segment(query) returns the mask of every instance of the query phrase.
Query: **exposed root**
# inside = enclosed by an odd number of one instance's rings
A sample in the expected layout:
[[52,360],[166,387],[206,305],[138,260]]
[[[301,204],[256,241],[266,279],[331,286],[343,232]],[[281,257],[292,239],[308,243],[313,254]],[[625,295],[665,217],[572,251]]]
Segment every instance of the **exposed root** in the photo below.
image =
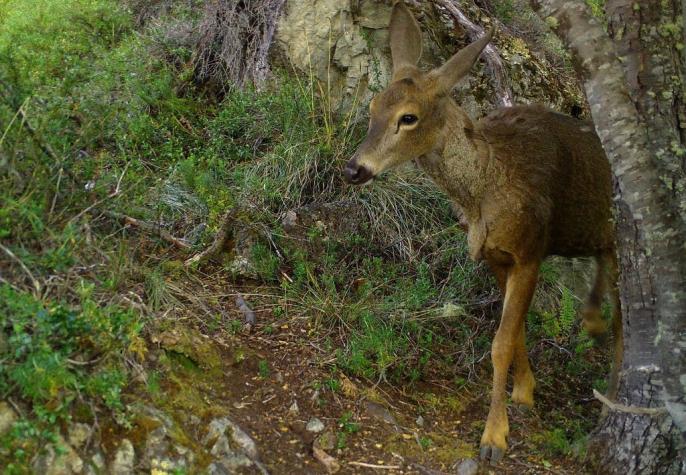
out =
[[226,213],[221,226],[215,237],[213,243],[208,248],[186,260],[184,264],[186,266],[191,266],[205,261],[219,254],[226,245],[231,236],[231,230],[235,221],[237,211],[237,207]]

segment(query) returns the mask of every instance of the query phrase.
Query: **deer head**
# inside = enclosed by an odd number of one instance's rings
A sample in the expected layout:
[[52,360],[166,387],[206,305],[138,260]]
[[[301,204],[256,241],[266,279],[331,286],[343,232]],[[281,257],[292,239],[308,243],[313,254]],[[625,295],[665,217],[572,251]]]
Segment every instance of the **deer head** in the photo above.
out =
[[390,24],[390,42],[393,66],[392,81],[388,88],[374,97],[370,104],[370,119],[367,137],[344,168],[344,176],[347,182],[353,184],[364,184],[388,169],[432,152],[439,147],[446,119],[444,109],[450,99],[450,91],[460,79],[466,75],[492,37],[492,30],[484,36],[458,52],[442,66],[427,73],[421,72],[417,66],[421,53],[421,32],[418,24],[404,3],[400,0],[393,8]]

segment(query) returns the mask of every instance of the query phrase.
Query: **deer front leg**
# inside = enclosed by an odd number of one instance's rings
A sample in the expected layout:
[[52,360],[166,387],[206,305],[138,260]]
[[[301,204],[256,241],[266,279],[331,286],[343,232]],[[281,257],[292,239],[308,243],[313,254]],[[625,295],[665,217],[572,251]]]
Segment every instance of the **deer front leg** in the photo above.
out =
[[529,409],[533,407],[534,399],[535,378],[530,367],[526,345],[525,321],[522,321],[521,327],[518,334],[514,354],[514,370],[513,377],[514,381],[512,395],[512,401],[521,407]]
[[[517,337],[513,357],[514,372],[513,376],[514,382],[512,396],[512,400],[517,404],[524,407],[529,408],[533,407],[534,402],[533,393],[535,386],[535,379],[529,364],[528,353],[526,348],[525,321],[522,321],[522,325]],[[489,262],[489,265],[495,277],[502,296],[505,297],[507,284],[507,279],[510,266],[501,264],[496,262]]]
[[522,331],[523,323],[535,289],[540,261],[525,263],[515,263],[511,268],[507,277],[506,292],[500,325],[492,344],[493,384],[490,407],[485,429],[481,439],[481,458],[495,464],[501,459],[507,448],[506,439],[509,431],[509,427],[506,409],[506,387],[508,372]]

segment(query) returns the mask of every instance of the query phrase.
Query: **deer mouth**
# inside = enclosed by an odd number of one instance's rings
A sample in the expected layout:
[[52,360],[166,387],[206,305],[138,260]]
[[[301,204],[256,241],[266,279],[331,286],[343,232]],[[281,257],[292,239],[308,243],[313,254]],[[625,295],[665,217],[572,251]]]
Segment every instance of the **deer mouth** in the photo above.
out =
[[346,182],[350,184],[357,185],[361,185],[365,184],[369,182],[374,178],[374,174],[367,168],[363,166],[358,165],[355,159],[352,159],[346,166],[343,171],[343,175]]

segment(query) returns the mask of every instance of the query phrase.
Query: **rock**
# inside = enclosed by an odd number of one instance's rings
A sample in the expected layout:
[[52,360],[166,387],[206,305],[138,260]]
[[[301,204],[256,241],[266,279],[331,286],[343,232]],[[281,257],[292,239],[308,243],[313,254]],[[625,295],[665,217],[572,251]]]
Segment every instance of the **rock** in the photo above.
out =
[[137,404],[132,407],[137,416],[136,423],[146,428],[147,433],[140,464],[144,468],[161,472],[172,471],[176,469],[183,469],[191,465],[194,458],[192,451],[185,447],[174,443],[173,435],[184,431],[177,425],[172,418],[159,409],[143,404]]
[[[393,1],[288,0],[279,21],[275,36],[275,44],[284,56],[283,60],[315,81],[327,85],[327,106],[336,111],[349,111],[351,107],[365,108],[374,92],[386,87],[390,81],[392,68],[388,40],[388,27]],[[498,33],[497,49],[501,56],[517,102],[554,104],[561,110],[567,110],[571,104],[583,99],[573,74],[558,74],[558,67],[552,66],[546,57],[554,57],[556,62],[562,59],[559,53],[544,45],[554,40],[549,28],[527,6],[523,6],[531,20],[531,28],[539,39],[537,49],[546,50],[546,55],[538,55],[529,49],[528,42],[503,30]],[[440,65],[470,41],[463,28],[459,26],[451,16],[430,6],[431,2],[411,2],[410,8],[421,25],[423,53],[419,66],[424,70]],[[475,118],[494,108],[497,99],[490,70],[483,62],[478,62],[462,88],[456,88],[454,94],[459,103]],[[478,22],[486,29],[492,20],[481,14]]]
[[325,451],[330,451],[334,449],[336,444],[336,437],[335,433],[331,430],[327,430],[317,437],[313,443],[313,447],[317,447]]
[[297,403],[297,401],[294,401],[289,408],[288,413],[289,415],[294,416],[298,415],[300,411],[299,412],[299,407]]
[[229,442],[228,438],[224,434],[216,440],[209,453],[215,458],[217,469],[224,469],[231,473],[239,467],[248,467],[253,465],[253,461],[244,454],[234,450]]
[[125,475],[132,474],[134,469],[135,455],[134,447],[129,439],[123,439],[120,444],[117,450],[113,461],[110,467],[110,473],[113,475]]
[[87,463],[84,470],[84,475],[100,475],[106,473],[106,466],[105,459],[101,452],[98,451],[91,457],[90,462]]
[[376,419],[387,423],[393,426],[397,429],[397,422],[395,418],[388,409],[381,405],[371,401],[366,401],[365,407],[367,414]]
[[475,460],[471,459],[465,459],[458,465],[457,470],[457,475],[475,475],[478,473],[479,465]]
[[203,439],[202,443],[206,446],[211,446],[210,453],[215,459],[214,468],[207,468],[212,473],[232,473],[239,467],[244,467],[257,465],[258,469],[262,470],[258,460],[259,456],[256,445],[252,438],[236,424],[226,417],[215,419],[210,422],[207,433]]
[[158,334],[154,334],[151,339],[153,343],[156,343],[166,350],[171,352],[175,352],[185,356],[191,360],[199,367],[205,370],[209,370],[221,368],[223,360],[221,354],[213,342],[208,338],[195,329],[179,325]]
[[18,419],[18,417],[16,413],[13,409],[8,403],[3,401],[4,402],[0,402],[0,436],[5,434],[11,429],[13,425]]
[[313,454],[316,459],[325,466],[328,473],[335,473],[339,471],[341,467],[338,461],[333,457],[328,454],[323,450],[313,445]]
[[[48,445],[44,453],[37,458],[33,466],[35,473],[39,473],[43,475],[69,475],[81,473],[84,465],[82,460],[72,447],[64,441],[62,437],[58,436],[56,443]],[[56,445],[60,447],[60,454],[55,450]]]
[[452,303],[445,303],[440,311],[442,318],[453,318],[466,316],[467,314],[466,310],[461,305],[457,305]]
[[82,423],[75,423],[69,427],[68,434],[68,441],[70,445],[77,449],[81,448],[88,439],[92,432],[92,428],[88,424]]
[[315,417],[312,417],[308,422],[306,426],[306,430],[310,432],[317,433],[322,432],[325,428],[325,426],[323,422],[319,419]]
[[418,426],[423,427],[425,422],[423,416],[419,415],[416,420],[415,422]]

